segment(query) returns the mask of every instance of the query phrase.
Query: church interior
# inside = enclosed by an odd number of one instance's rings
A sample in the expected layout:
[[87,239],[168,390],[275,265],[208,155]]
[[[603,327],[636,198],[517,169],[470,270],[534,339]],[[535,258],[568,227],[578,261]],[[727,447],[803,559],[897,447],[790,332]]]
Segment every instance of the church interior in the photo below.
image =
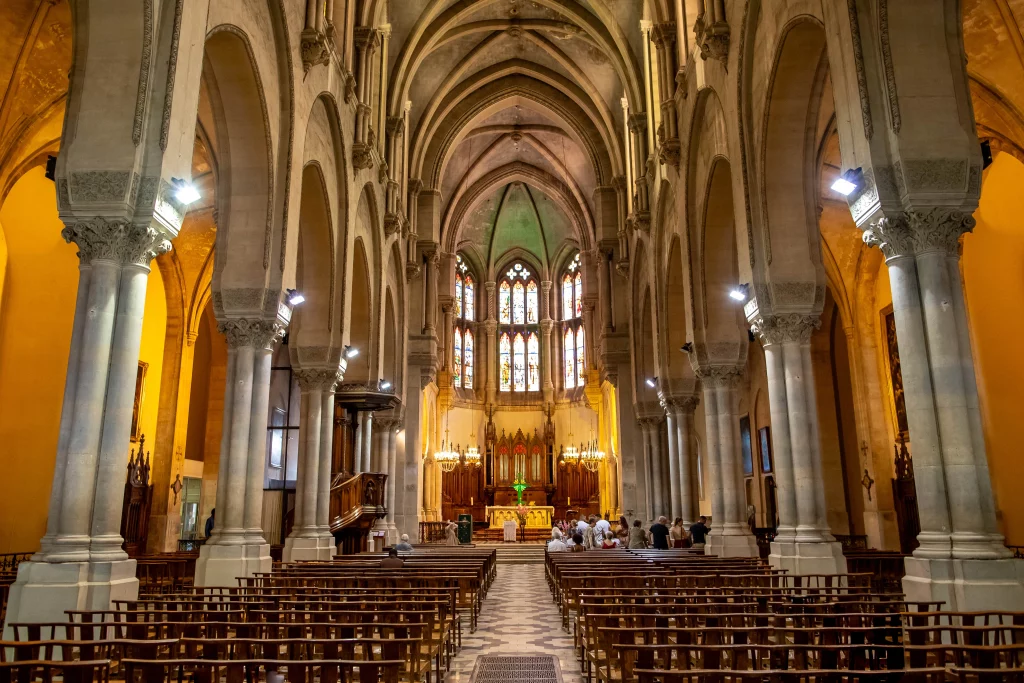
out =
[[[982,663],[937,645],[982,612],[993,631],[1024,616],[1024,505],[1015,498],[1024,470],[1016,439],[1024,417],[1024,327],[1005,305],[1024,298],[1024,0],[3,0],[0,4],[0,437],[0,611],[4,641],[110,640],[112,651],[89,658],[76,644],[24,670],[27,681],[54,674],[134,680],[129,660],[234,659],[213,643],[277,633],[204,627],[205,650],[187,642],[133,651],[124,638],[157,639],[159,630],[92,638],[64,623],[82,613],[244,608],[279,610],[281,594],[314,605],[313,586],[353,610],[401,610],[436,597],[438,625],[407,651],[360,643],[339,651],[310,636],[293,650],[324,669],[287,669],[296,680],[491,680],[488,667],[524,666],[534,680],[599,681],[674,683],[677,668],[830,668],[828,644],[815,655],[722,655],[672,650],[612,652],[595,604],[649,591],[740,591],[773,596],[892,606],[900,664],[875,665],[956,677],[964,665],[1024,673],[1024,645]],[[915,658],[904,612],[934,612],[935,648]],[[690,643],[682,598],[668,606],[672,644]],[[557,553],[544,543],[578,530],[589,552]],[[664,516],[682,544],[664,551],[651,528]],[[594,532],[629,547],[596,553]],[[402,638],[379,624],[354,638]],[[405,568],[377,567],[396,545]],[[285,661],[281,651],[253,650],[251,660]],[[704,545],[689,530],[702,519],[710,530]],[[211,664],[193,675],[236,676]],[[245,671],[271,679],[269,663]]]

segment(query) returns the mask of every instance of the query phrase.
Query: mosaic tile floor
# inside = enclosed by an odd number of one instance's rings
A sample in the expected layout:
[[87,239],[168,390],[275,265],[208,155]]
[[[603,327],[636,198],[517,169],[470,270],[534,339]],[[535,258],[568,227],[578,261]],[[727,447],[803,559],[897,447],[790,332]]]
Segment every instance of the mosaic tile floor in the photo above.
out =
[[578,661],[574,655],[572,639],[562,628],[557,606],[552,602],[545,578],[543,565],[498,565],[496,578],[482,606],[476,632],[469,633],[467,618],[464,622],[463,647],[453,661],[445,683],[469,683],[478,657],[482,655],[526,656],[547,654],[555,656],[559,661],[563,683],[582,683]]

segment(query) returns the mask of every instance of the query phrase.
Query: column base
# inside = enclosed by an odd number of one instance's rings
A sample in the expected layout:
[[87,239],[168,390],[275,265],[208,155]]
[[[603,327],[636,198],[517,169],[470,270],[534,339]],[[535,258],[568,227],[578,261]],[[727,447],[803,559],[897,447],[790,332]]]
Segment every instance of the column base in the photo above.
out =
[[708,536],[704,554],[722,557],[759,557],[759,551],[756,540],[746,527],[738,527],[734,529],[727,529],[718,534],[713,533]]
[[282,555],[282,561],[287,562],[314,561],[323,561],[330,560],[336,552],[333,536],[329,532],[326,536],[322,534],[314,537],[290,537],[286,538]]
[[910,556],[905,559],[905,576],[903,580],[903,588],[908,601],[943,600],[945,604],[942,609],[950,611],[1024,611],[1024,560],[1011,558],[997,559],[935,559]]
[[11,586],[3,635],[5,639],[12,639],[13,634],[7,629],[6,624],[19,623],[63,622],[68,620],[64,610],[110,610],[114,600],[134,600],[138,598],[139,582],[136,576],[136,561],[131,559],[113,561],[52,563],[32,561],[23,562],[19,565],[16,582]]
[[788,574],[847,574],[847,566],[841,543],[824,541],[811,543],[785,539],[781,541],[776,540],[771,543],[771,552],[769,556],[769,564],[775,568],[788,570]]
[[236,578],[253,576],[256,572],[270,572],[272,567],[269,543],[249,545],[216,545],[204,544],[200,549],[200,555],[196,563],[195,586],[238,586]]

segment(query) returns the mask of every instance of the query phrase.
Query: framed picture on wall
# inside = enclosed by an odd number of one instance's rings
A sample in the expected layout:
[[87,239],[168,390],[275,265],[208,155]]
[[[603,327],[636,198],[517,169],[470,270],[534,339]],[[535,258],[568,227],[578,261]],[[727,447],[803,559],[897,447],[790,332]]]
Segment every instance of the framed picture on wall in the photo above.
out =
[[148,363],[139,361],[138,365],[133,407],[130,437],[131,442],[137,442],[141,435],[141,408],[143,401],[145,380],[148,367]]
[[763,473],[769,473],[773,471],[773,466],[771,452],[770,427],[765,426],[758,430],[759,438],[759,445],[761,457],[761,465]]
[[743,470],[744,476],[749,476],[753,474],[754,467],[752,453],[752,448],[749,416],[744,416],[740,418],[740,424],[742,459]]

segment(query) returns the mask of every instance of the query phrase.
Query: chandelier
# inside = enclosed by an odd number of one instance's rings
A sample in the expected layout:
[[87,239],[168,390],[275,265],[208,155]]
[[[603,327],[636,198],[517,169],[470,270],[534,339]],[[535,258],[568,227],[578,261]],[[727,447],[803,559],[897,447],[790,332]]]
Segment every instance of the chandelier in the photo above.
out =
[[470,446],[463,455],[464,460],[467,465],[477,466],[481,466],[481,454],[476,446]]
[[580,463],[580,451],[573,445],[571,444],[563,449],[562,457],[564,462],[570,465],[574,465]]
[[443,441],[441,450],[436,452],[434,456],[436,461],[444,472],[452,472],[458,464],[461,457],[460,453],[456,450],[446,447]]
[[592,472],[596,472],[606,457],[605,452],[599,449],[595,439],[589,443],[579,456],[579,459],[583,464],[586,469]]

